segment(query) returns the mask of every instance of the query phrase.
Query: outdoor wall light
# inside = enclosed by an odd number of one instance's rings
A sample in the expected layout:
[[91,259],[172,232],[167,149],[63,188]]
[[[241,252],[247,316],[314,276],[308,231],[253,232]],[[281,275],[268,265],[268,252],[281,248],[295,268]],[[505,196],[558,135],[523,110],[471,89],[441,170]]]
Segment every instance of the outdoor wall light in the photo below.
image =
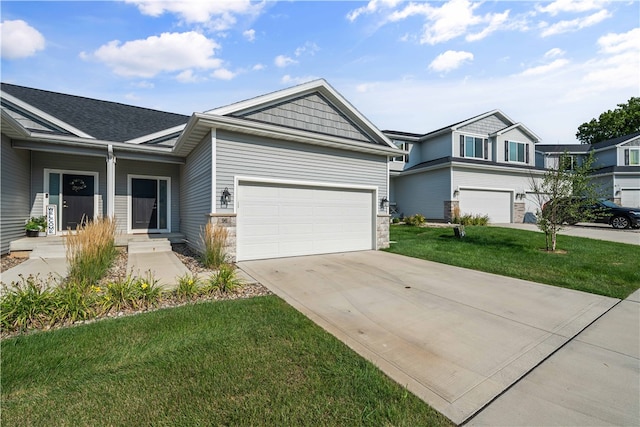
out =
[[231,194],[226,186],[222,192],[220,200],[221,206],[222,207],[228,207],[228,205],[231,195]]
[[383,209],[384,209],[389,205],[389,201],[385,195],[381,200],[380,203],[380,208]]

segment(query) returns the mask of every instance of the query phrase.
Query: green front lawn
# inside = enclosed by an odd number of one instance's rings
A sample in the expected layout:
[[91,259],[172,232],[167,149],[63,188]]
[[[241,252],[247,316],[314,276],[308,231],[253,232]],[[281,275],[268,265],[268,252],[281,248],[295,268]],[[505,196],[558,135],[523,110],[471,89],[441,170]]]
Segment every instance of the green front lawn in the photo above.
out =
[[492,227],[466,227],[466,236],[461,239],[455,238],[452,228],[424,228],[400,225],[393,225],[390,231],[391,246],[387,251],[404,255],[477,270],[623,299],[640,287],[640,246],[622,244],[576,237],[558,236],[557,248],[567,253],[547,253],[544,249],[545,245],[544,234],[538,232]]
[[197,304],[64,329],[7,339],[1,342],[1,425],[55,425],[59,426],[98,425],[130,426],[135,425],[173,426],[188,425],[404,425],[451,425],[448,420],[384,375],[380,371],[277,297],[269,296],[243,300]]

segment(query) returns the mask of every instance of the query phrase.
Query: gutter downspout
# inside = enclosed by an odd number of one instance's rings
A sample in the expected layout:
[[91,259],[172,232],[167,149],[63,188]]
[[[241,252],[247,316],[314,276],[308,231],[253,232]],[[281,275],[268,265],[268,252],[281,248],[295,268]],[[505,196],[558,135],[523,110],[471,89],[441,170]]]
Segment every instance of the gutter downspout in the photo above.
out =
[[107,164],[107,217],[114,220],[115,214],[115,185],[116,181],[115,179],[116,175],[115,171],[116,157],[115,157],[112,144],[108,144],[108,151],[106,160]]

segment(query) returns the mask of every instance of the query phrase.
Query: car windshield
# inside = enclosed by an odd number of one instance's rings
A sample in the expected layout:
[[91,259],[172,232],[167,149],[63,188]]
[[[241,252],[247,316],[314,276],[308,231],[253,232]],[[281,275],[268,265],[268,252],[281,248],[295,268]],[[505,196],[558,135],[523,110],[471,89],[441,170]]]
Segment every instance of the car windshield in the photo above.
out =
[[599,202],[603,205],[610,208],[615,208],[619,207],[618,205],[608,200],[600,200]]

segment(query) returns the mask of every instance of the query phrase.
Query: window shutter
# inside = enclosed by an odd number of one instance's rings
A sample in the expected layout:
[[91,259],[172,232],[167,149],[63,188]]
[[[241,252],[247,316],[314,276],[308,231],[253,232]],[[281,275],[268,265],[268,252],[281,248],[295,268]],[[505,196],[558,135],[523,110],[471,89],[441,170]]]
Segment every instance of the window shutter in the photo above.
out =
[[509,141],[505,140],[505,161],[509,161]]
[[624,165],[629,165],[630,161],[630,154],[629,149],[625,149],[624,152]]
[[464,157],[465,156],[464,149],[464,135],[460,135],[460,157]]
[[529,144],[525,144],[525,162],[528,164],[530,160],[529,153]]
[[488,159],[489,158],[488,151],[488,139],[484,139],[484,159]]

